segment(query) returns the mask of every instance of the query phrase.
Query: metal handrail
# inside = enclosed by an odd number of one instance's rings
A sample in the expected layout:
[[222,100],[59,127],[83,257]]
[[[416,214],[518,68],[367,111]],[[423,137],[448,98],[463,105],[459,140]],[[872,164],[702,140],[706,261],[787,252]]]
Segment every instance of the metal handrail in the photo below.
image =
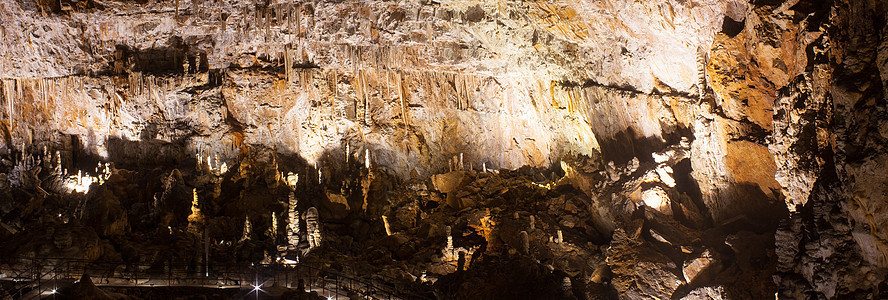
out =
[[[201,270],[200,264],[179,264],[167,263],[159,265],[117,262],[103,262],[81,259],[43,257],[39,258],[0,258],[0,272],[18,271],[4,278],[31,282],[19,289],[24,289],[35,284],[39,285],[40,280],[77,280],[85,273],[89,274],[97,285],[123,285],[130,282],[135,286],[139,286],[142,279],[147,285],[140,286],[173,286],[190,286],[244,287],[270,281],[278,284],[283,276],[286,285],[303,280],[309,289],[319,283],[321,291],[327,291],[327,285],[331,282],[338,291],[350,291],[369,298],[378,298],[382,296],[389,298],[430,299],[431,288],[419,284],[397,287],[393,278],[379,274],[373,276],[386,280],[367,279],[345,274],[333,269],[339,265],[328,262],[303,262],[295,265],[271,264],[214,264],[207,270]],[[28,266],[23,272],[21,266]]]

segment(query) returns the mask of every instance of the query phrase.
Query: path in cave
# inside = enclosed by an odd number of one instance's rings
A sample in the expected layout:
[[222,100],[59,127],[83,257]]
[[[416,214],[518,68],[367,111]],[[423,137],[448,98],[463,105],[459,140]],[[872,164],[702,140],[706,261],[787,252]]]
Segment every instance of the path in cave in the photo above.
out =
[[344,268],[329,263],[307,262],[295,264],[254,264],[250,265],[228,264],[210,264],[208,273],[203,266],[187,265],[165,265],[128,264],[69,259],[39,258],[35,259],[14,259],[0,262],[0,282],[12,283],[17,289],[9,295],[17,299],[38,299],[50,297],[57,292],[78,282],[87,274],[94,285],[99,287],[132,288],[188,287],[218,289],[239,289],[245,294],[275,295],[289,289],[295,289],[302,285],[305,292],[314,292],[328,299],[348,299],[353,295],[368,299],[429,299],[429,291],[419,290],[418,286],[404,287],[391,284],[394,280],[377,274],[372,278],[360,278],[338,272]]

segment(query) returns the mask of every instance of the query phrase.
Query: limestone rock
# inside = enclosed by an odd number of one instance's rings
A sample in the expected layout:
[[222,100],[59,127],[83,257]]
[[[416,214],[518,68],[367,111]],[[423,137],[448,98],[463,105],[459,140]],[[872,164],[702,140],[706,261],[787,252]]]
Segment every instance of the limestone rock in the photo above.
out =
[[683,281],[671,271],[669,265],[669,259],[654,250],[639,237],[631,235],[621,228],[614,231],[613,240],[608,251],[608,263],[613,274],[612,284],[623,297],[632,299],[637,298],[669,298]]
[[691,259],[685,261],[682,270],[685,282],[690,283],[692,282],[700,275],[713,265],[713,259],[711,255],[708,250],[707,250],[698,257]]
[[468,176],[467,172],[461,171],[455,171],[442,174],[434,175],[432,177],[432,182],[436,190],[442,193],[449,193],[454,192],[464,185],[471,181],[471,177]]

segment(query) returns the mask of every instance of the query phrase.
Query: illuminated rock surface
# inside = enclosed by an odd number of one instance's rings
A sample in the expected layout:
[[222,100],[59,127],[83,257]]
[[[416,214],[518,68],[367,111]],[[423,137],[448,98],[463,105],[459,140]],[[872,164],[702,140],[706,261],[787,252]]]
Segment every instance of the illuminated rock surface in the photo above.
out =
[[[528,298],[602,299],[615,298],[756,299],[771,298],[886,298],[888,269],[888,115],[888,38],[884,33],[887,5],[878,1],[739,0],[641,1],[352,1],[80,0],[0,0],[0,258],[0,271],[7,275],[25,260],[77,259],[110,264],[110,280],[138,264],[158,274],[209,274],[224,267],[273,262],[291,265],[320,263],[327,274],[367,279],[361,290],[376,284],[399,287],[397,297],[467,299]],[[277,297],[347,296],[297,291],[297,281],[278,284]],[[136,291],[99,289],[89,281],[73,287],[75,291],[111,298]]]

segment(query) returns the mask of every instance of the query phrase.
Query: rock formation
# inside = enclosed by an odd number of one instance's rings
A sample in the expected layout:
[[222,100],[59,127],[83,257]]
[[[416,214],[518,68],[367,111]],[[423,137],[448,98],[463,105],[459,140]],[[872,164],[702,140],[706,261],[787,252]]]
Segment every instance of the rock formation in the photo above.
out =
[[303,218],[306,224],[306,239],[309,244],[309,250],[318,247],[322,246],[323,239],[319,222],[317,208],[311,207],[303,214]]
[[299,212],[297,209],[297,205],[298,203],[294,193],[290,191],[288,198],[288,209],[287,232],[287,239],[289,247],[296,247],[301,239],[300,221]]
[[888,299],[888,142],[888,33],[888,5],[880,1],[826,0],[399,1],[0,0],[0,259],[0,272],[9,265],[4,258],[55,257],[155,266],[272,262],[272,252],[407,290],[411,287],[452,299],[536,297],[579,298],[759,299],[763,298]]

